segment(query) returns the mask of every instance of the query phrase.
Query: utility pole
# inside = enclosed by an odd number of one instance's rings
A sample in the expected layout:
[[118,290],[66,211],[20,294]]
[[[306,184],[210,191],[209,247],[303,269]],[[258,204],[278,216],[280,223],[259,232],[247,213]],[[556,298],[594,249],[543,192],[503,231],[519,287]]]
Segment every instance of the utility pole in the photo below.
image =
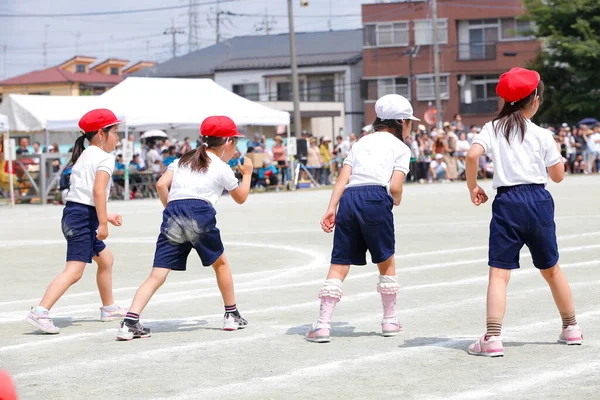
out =
[[79,32],[77,32],[74,34],[75,38],[75,54],[77,55],[79,53],[78,48],[79,44],[79,40],[81,36],[81,33]]
[[177,58],[177,46],[176,35],[178,34],[182,34],[186,33],[182,30],[180,30],[175,27],[174,18],[172,18],[172,27],[164,31],[163,34],[168,34],[172,35],[172,52],[173,58]]
[[329,9],[328,26],[328,30],[331,31],[332,31],[332,0],[329,0]]
[[266,35],[270,35],[270,34],[273,29],[273,24],[274,26],[277,22],[273,17],[269,17],[268,10],[268,8],[265,8],[265,16],[262,22],[254,27],[255,31],[259,32],[264,30]]
[[47,65],[47,32],[49,26],[51,26],[47,24],[45,25],[44,26],[44,34],[43,53],[43,66],[46,67]]
[[5,43],[3,46],[3,78],[6,79],[7,77],[7,59],[6,55],[7,51],[7,46]]
[[195,0],[189,0],[188,17],[188,53],[198,49],[198,13],[197,6]]
[[220,41],[220,19],[221,11],[219,6],[220,4],[220,0],[217,0],[216,9],[216,43],[219,43]]
[[432,6],[433,42],[434,61],[435,87],[435,100],[437,116],[437,128],[442,128],[443,120],[440,84],[440,67],[438,35],[438,15],[437,0],[432,0]]
[[146,45],[146,60],[150,60],[150,40],[147,40],[145,41]]
[[289,35],[291,59],[292,80],[294,112],[294,133],[298,139],[301,135],[301,126],[300,105],[299,86],[297,66],[296,50],[295,35],[292,0],[287,0],[289,25]]

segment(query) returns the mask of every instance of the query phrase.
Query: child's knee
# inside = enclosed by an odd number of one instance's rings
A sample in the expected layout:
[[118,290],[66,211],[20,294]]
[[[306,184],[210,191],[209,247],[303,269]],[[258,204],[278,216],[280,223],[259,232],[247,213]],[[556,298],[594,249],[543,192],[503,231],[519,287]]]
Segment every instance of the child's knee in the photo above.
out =
[[560,268],[557,264],[556,266],[547,269],[541,270],[540,271],[542,275],[546,281],[553,281],[556,277],[560,270]]
[[156,286],[162,286],[166,280],[166,278],[169,272],[169,270],[162,268],[154,268],[149,278],[149,279],[153,281]]
[[72,284],[73,284],[79,281],[83,276],[83,269],[70,269],[72,270],[67,270],[64,272],[68,277],[71,283]]

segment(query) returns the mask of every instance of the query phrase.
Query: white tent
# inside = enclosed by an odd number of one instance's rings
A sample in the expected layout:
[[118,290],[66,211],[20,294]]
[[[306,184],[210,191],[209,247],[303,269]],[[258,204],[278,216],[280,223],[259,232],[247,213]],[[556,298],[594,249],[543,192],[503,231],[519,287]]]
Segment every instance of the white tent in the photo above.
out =
[[100,96],[105,103],[123,111],[126,116],[128,126],[144,129],[165,127],[176,128],[198,128],[205,118],[212,115],[225,115],[231,118],[237,125],[257,125],[266,126],[289,125],[290,121],[289,113],[264,106],[232,93],[209,79],[154,78],[130,77]]
[[5,132],[9,130],[10,129],[9,120],[7,116],[0,114],[0,132]]

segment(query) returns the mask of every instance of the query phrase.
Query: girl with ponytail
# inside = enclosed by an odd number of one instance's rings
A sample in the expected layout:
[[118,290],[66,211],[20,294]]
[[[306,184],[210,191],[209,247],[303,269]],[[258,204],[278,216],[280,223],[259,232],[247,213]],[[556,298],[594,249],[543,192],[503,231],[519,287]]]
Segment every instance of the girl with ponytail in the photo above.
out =
[[157,242],[152,271],[149,277],[139,288],[117,334],[117,340],[130,340],[134,338],[145,338],[151,335],[150,329],[139,323],[140,314],[146,306],[155,292],[165,281],[170,271],[185,271],[188,256],[191,250],[195,249],[203,265],[213,267],[225,307],[223,330],[230,331],[245,328],[248,323],[237,310],[232,276],[216,222],[215,206],[224,190],[228,191],[233,199],[239,204],[244,203],[248,196],[253,168],[252,162],[246,157],[239,167],[243,176],[241,186],[228,163],[236,151],[238,138],[243,137],[232,120],[223,116],[213,116],[203,121],[200,130],[202,138],[197,149],[187,152],[179,159],[170,164],[167,170],[157,183],[157,189],[161,201],[165,207],[160,233]]
[[489,242],[489,283],[487,295],[486,333],[468,348],[468,352],[473,355],[495,357],[504,356],[501,333],[506,304],[506,292],[512,269],[520,268],[519,257],[520,251],[525,244],[529,248],[534,266],[539,270],[549,286],[562,320],[562,328],[558,342],[570,345],[581,345],[583,337],[576,320],[574,303],[569,285],[558,263],[559,258],[554,217],[554,202],[552,196],[545,188],[549,176],[556,184],[564,179],[564,164],[551,132],[536,125],[530,119],[536,114],[542,101],[544,86],[537,72],[521,68],[514,68],[501,76],[496,89],[497,93],[505,102],[497,118],[487,123],[475,138],[467,156],[466,171],[467,183],[473,203],[478,206],[489,200],[485,192],[477,183],[477,174],[480,157],[485,153],[492,156],[494,164],[493,188],[497,191],[492,207]]
[[[115,164],[114,156],[109,153],[114,150],[118,140],[117,130],[120,122],[109,109],[96,109],[85,114],[78,123],[83,133],[76,141],[73,150],[71,163],[73,164],[71,175],[69,192],[66,196],[66,205],[63,211],[62,230],[67,242],[66,269],[52,281],[38,306],[32,309],[25,321],[45,333],[56,334],[61,330],[55,326],[49,315],[49,310],[71,286],[81,278],[86,265],[94,260],[98,264],[97,283],[102,303],[100,321],[109,321],[122,318],[125,314],[125,310],[115,305],[112,290],[112,277],[113,255],[103,242],[108,235],[108,222],[117,227],[121,225],[122,219],[120,215],[106,213],[111,177]],[[85,147],[86,139],[89,145]]]

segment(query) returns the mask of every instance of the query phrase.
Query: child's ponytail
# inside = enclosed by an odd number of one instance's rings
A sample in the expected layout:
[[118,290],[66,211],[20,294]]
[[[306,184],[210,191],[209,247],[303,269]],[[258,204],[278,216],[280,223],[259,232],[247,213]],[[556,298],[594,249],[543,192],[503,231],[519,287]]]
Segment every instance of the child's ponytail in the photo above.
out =
[[211,161],[207,151],[208,147],[218,147],[227,143],[228,139],[220,137],[214,137],[201,137],[200,144],[195,150],[186,153],[179,159],[179,166],[188,166],[194,172],[206,172]]
[[[87,139],[89,143],[98,132],[99,131],[94,131],[92,132],[82,133],[77,139],[74,145],[72,152],[71,164],[74,165],[85,149],[84,142]],[[112,126],[108,126],[110,127],[103,128],[102,131],[107,134],[108,134]]]
[[521,111],[527,107],[533,107],[533,102],[536,96],[540,96],[540,103],[542,102],[544,89],[544,83],[540,80],[536,89],[528,96],[516,102],[511,102],[505,101],[504,105],[497,117],[492,122],[493,125],[497,132],[502,132],[502,133],[510,145],[510,138],[515,129],[517,134],[520,134],[521,141],[524,141],[527,120]]

